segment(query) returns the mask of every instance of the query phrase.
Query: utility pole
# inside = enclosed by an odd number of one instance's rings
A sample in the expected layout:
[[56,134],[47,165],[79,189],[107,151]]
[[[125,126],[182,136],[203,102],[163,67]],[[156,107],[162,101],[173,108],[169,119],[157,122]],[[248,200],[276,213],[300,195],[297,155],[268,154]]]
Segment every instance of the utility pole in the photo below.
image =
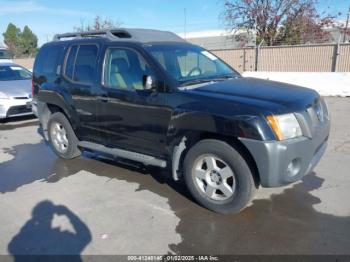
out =
[[187,27],[187,11],[185,7],[184,9],[184,38],[186,41]]
[[346,39],[347,30],[348,28],[350,16],[350,7],[349,5],[349,9],[348,11],[346,23],[343,35],[343,43],[345,43]]

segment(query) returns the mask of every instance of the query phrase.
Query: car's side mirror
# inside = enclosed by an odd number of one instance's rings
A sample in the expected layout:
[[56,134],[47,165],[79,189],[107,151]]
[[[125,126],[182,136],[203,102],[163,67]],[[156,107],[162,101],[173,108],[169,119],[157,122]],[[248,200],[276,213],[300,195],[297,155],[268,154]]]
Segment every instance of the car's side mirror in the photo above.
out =
[[157,87],[156,82],[156,81],[152,76],[148,75],[144,75],[143,78],[143,84],[144,90],[148,90],[153,91],[151,90],[156,90]]

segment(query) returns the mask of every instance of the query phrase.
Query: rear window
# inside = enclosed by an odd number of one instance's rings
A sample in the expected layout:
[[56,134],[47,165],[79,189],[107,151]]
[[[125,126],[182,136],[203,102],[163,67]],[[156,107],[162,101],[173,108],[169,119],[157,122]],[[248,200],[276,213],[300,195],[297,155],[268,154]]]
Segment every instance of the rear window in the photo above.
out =
[[45,78],[46,82],[53,82],[56,80],[58,71],[58,66],[60,63],[61,54],[62,54],[64,47],[60,45],[53,45],[49,46],[46,46],[41,49],[35,61],[34,69],[33,71],[37,78],[42,77],[40,78]]
[[73,46],[71,47],[66,60],[65,72],[65,76],[73,81],[85,84],[92,84],[94,79],[95,72],[97,60],[98,51],[98,47],[95,45],[81,45],[79,46]]

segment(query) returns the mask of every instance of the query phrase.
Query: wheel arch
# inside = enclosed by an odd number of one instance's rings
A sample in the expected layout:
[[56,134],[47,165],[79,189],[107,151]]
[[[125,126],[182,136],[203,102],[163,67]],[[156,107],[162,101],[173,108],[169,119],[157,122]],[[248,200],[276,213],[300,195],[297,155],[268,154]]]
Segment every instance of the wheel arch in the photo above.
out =
[[223,135],[218,133],[205,131],[199,132],[191,131],[193,132],[187,132],[182,138],[177,146],[181,148],[181,143],[185,143],[185,147],[180,153],[179,159],[178,163],[174,163],[174,159],[176,152],[176,146],[174,147],[173,160],[173,164],[178,165],[173,167],[173,178],[178,181],[182,177],[182,173],[178,170],[183,170],[183,166],[184,160],[190,148],[200,141],[207,139],[213,139],[223,141],[231,146],[240,153],[247,163],[253,175],[254,180],[257,187],[260,183],[260,177],[257,165],[252,155],[249,150],[245,146],[236,136],[231,136]]
[[69,116],[69,115],[66,110],[59,105],[52,103],[43,102],[39,101],[38,104],[38,109],[39,119],[42,127],[42,131],[45,139],[48,140],[48,123],[50,118],[53,113],[59,112],[63,114],[66,118],[74,130],[75,130],[75,126],[72,124],[74,123]]

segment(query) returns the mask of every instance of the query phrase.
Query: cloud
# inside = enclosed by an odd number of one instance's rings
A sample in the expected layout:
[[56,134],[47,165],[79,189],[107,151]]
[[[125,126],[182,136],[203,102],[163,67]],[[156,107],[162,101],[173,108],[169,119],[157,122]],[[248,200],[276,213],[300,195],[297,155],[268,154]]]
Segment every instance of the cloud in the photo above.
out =
[[73,16],[84,17],[89,16],[93,17],[95,15],[91,13],[83,11],[78,11],[66,9],[62,9],[50,8],[46,6],[40,4],[35,1],[4,1],[1,5],[0,11],[0,15],[18,14],[31,13],[39,13],[44,12],[47,14],[54,15]]

